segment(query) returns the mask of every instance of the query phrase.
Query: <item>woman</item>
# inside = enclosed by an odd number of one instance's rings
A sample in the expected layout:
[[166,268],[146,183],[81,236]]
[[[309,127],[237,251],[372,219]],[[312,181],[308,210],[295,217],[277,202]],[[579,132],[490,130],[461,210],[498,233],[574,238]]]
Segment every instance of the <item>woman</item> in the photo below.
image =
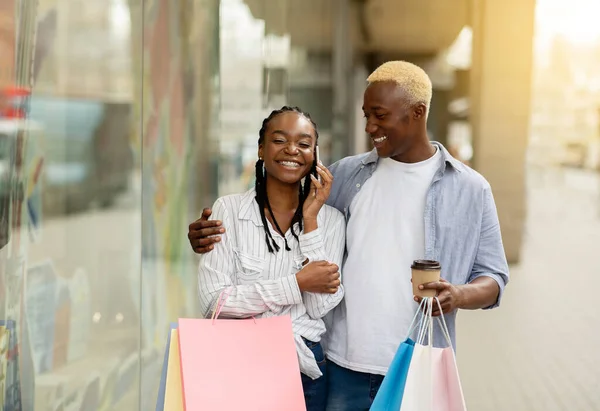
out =
[[[259,133],[255,188],[245,193],[221,197],[214,203],[212,218],[221,221],[226,230],[212,252],[201,256],[199,270],[200,304],[206,316],[210,315],[221,292],[227,297],[220,315],[231,318],[264,317],[291,315],[306,402],[308,411],[324,410],[326,402],[325,357],[319,341],[326,330],[322,317],[341,301],[343,292],[338,271],[343,255],[345,243],[345,220],[340,212],[324,204],[329,194],[333,178],[330,172],[322,165],[317,163],[315,156],[318,134],[316,125],[307,114],[295,107],[286,107],[272,112],[264,121]],[[320,176],[321,183],[314,175]]]

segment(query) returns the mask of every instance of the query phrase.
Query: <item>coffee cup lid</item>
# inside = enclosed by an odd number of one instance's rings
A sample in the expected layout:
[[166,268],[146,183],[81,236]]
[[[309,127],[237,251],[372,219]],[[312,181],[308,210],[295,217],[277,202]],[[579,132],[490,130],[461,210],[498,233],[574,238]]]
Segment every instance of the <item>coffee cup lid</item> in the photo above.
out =
[[434,260],[414,260],[411,266],[412,269],[422,270],[426,271],[427,270],[440,270],[441,266],[439,262]]

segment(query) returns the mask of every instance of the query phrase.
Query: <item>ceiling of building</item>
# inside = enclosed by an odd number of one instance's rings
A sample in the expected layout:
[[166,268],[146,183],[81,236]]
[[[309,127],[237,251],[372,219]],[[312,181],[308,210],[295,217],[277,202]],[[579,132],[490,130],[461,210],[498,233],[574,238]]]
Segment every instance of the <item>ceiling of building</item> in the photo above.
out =
[[[468,0],[349,0],[349,39],[356,49],[371,52],[390,54],[430,54],[435,53],[447,47],[453,42],[468,19]],[[265,19],[267,31],[279,34],[290,33],[292,44],[316,51],[326,51],[331,49],[333,34],[334,11],[337,0],[245,0],[255,18]]]

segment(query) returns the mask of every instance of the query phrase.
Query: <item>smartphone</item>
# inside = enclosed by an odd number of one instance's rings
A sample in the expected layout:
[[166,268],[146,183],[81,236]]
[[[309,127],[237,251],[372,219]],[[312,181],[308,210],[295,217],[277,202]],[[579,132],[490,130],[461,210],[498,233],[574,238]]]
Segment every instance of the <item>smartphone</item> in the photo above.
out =
[[[320,146],[316,145],[316,160],[317,164],[320,164],[320,160],[319,147]],[[316,171],[316,176],[320,184],[321,182],[322,184],[322,180],[320,174],[317,172]]]

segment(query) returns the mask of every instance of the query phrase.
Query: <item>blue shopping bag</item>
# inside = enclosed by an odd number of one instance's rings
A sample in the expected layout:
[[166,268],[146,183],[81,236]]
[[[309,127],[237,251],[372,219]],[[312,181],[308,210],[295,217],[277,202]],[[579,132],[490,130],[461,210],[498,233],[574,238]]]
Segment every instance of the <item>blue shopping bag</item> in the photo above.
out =
[[408,337],[399,347],[384,379],[370,409],[372,411],[395,411],[399,410],[402,402],[402,398],[409,368],[414,349],[415,342]]
[[168,333],[165,351],[162,370],[157,401],[156,406],[156,411],[164,411],[164,405],[166,389],[166,384],[168,364],[169,352],[170,343],[171,335],[171,330],[177,329],[179,323],[170,323],[170,329]]
[[372,411],[398,411],[401,406],[409,369],[412,359],[415,346],[415,341],[409,337],[419,328],[419,335],[423,332],[426,316],[423,311],[426,299],[423,299],[418,308],[409,327],[408,335],[404,342],[401,343],[391,363],[370,409]]

